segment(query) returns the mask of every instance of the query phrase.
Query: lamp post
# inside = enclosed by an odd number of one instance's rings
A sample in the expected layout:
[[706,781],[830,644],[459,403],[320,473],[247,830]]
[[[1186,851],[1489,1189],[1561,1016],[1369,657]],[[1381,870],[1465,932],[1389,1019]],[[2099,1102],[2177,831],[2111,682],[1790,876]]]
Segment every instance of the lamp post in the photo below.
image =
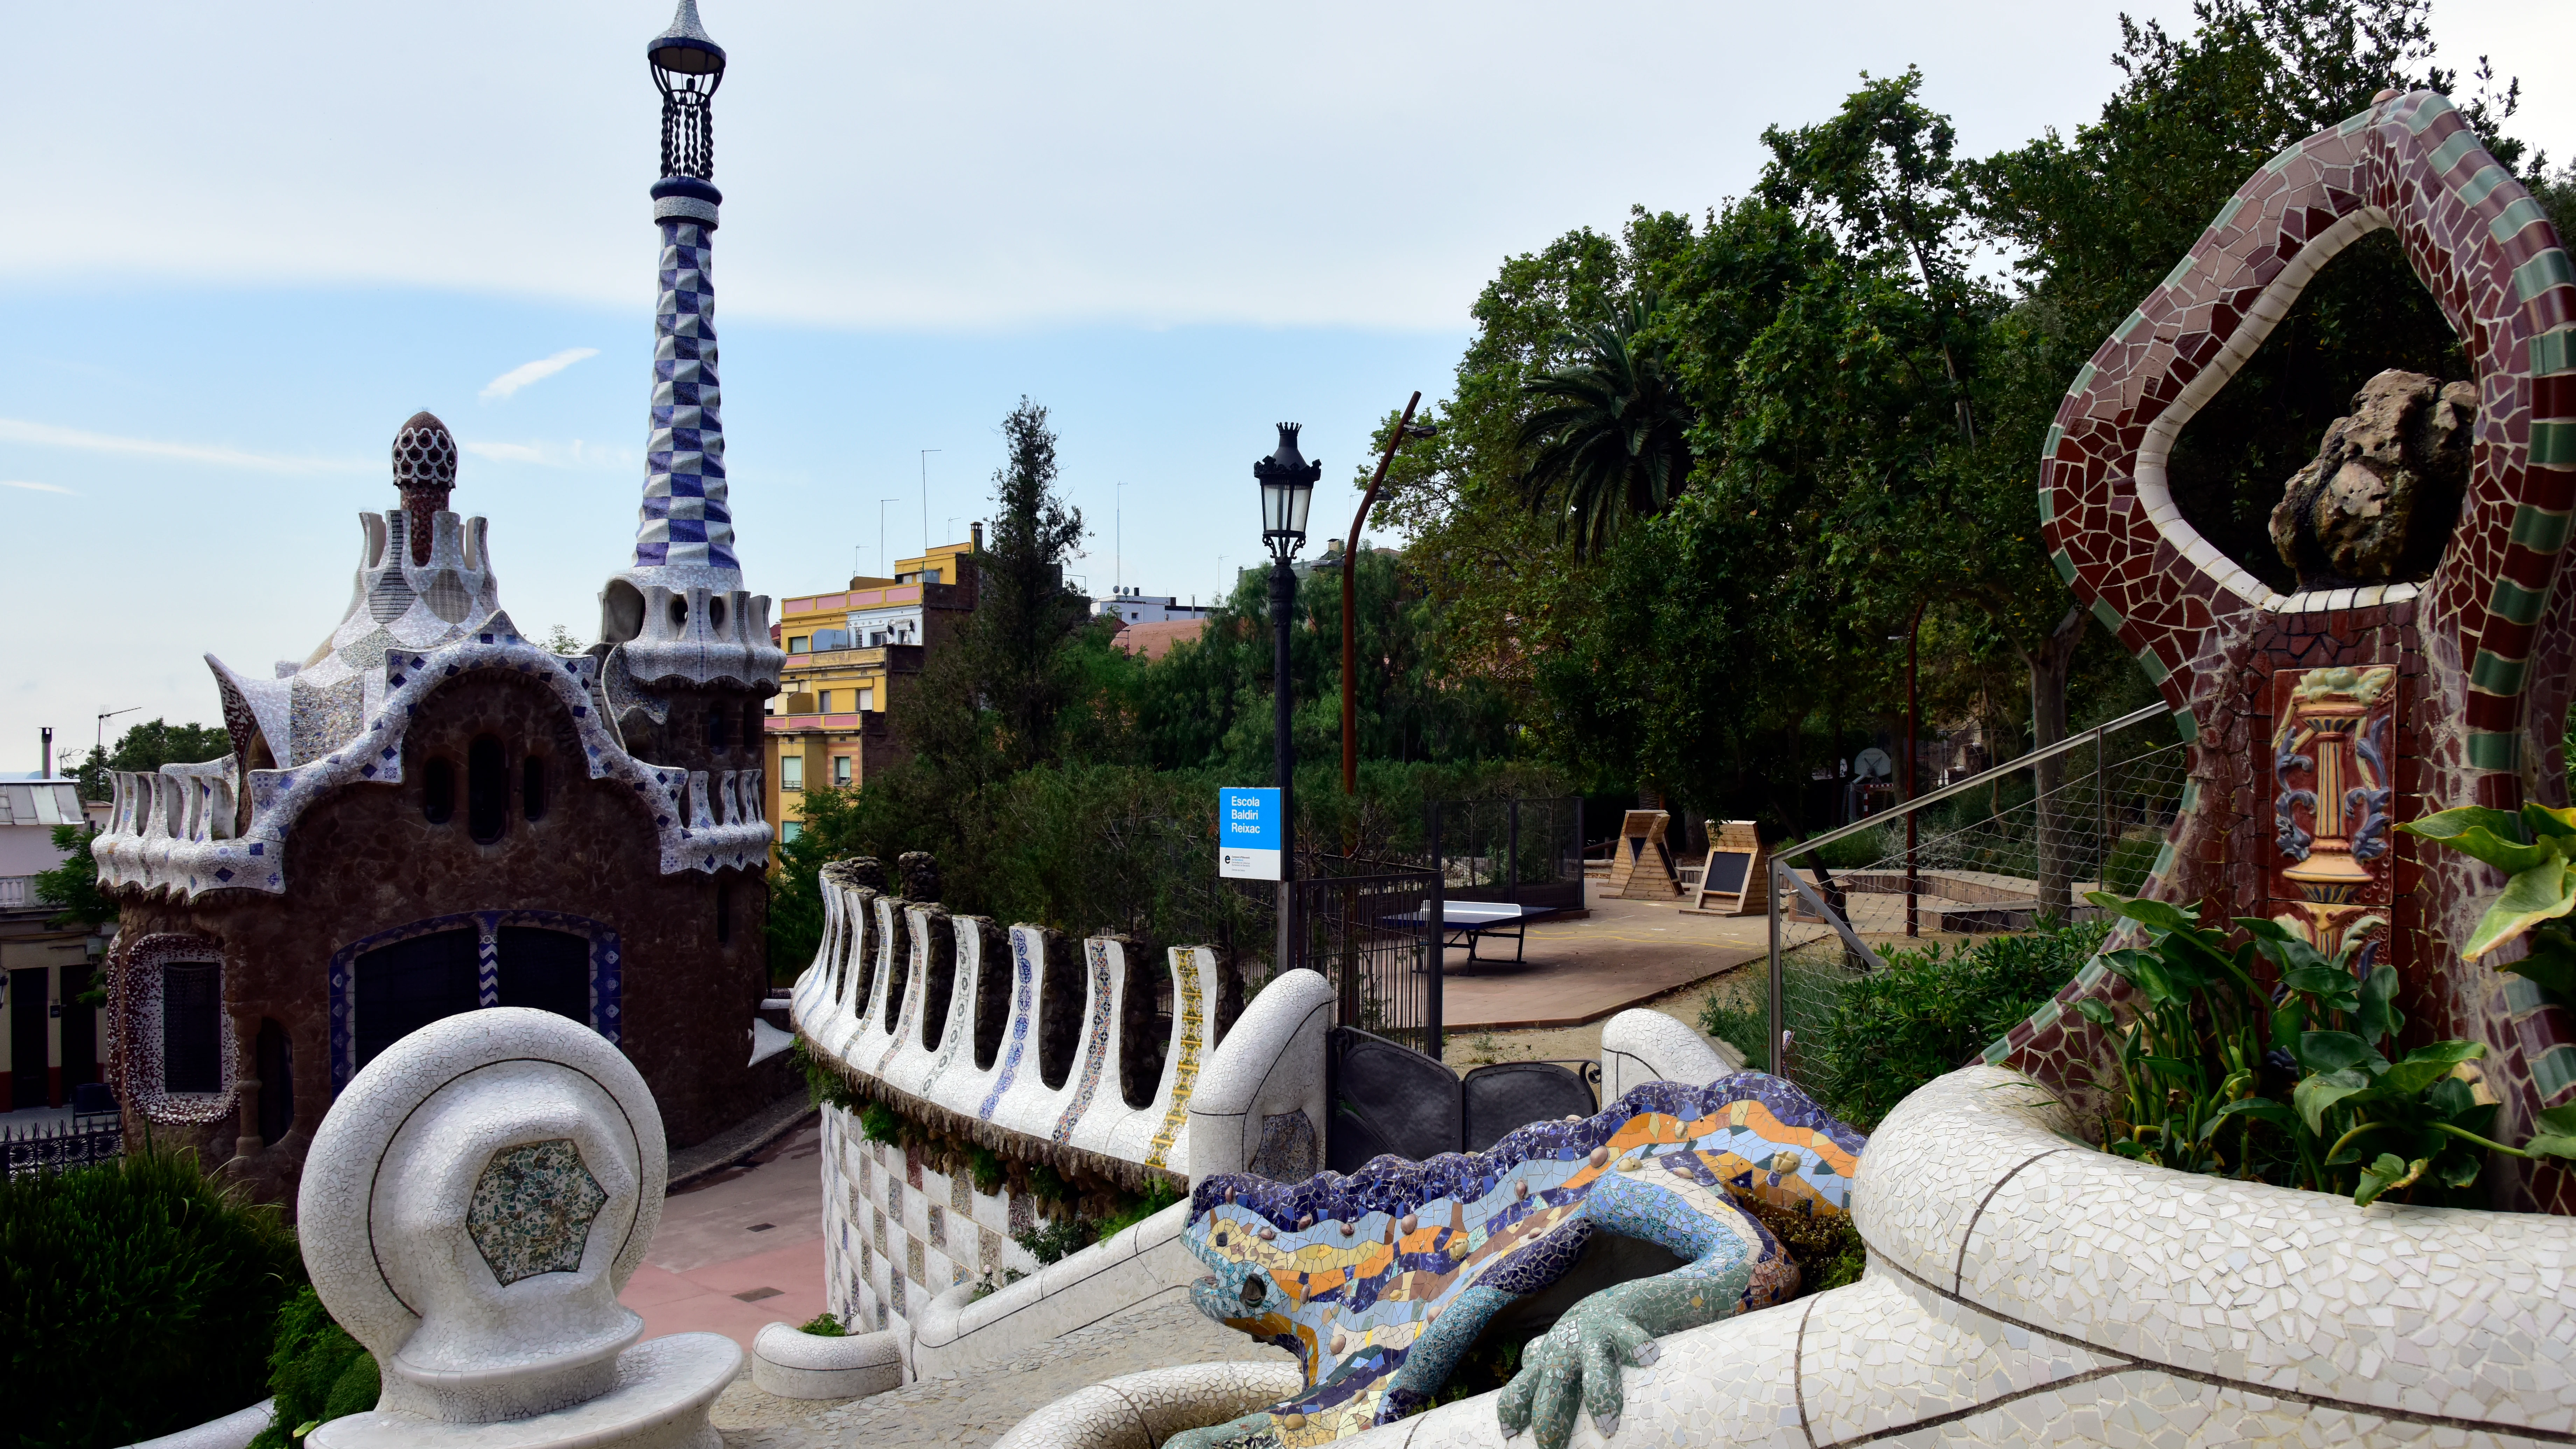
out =
[[1411,422],[1420,397],[1418,389],[1411,395],[1395,430],[1391,435],[1353,520],[1342,561],[1342,769],[1344,794],[1355,795],[1357,759],[1355,585],[1356,553],[1362,528],[1397,450],[1407,440],[1434,436],[1436,426]]
[[1277,916],[1278,935],[1274,971],[1292,966],[1294,849],[1291,629],[1297,587],[1291,561],[1304,542],[1313,488],[1322,471],[1321,463],[1306,460],[1298,449],[1298,423],[1280,423],[1276,453],[1255,463],[1254,472],[1260,488],[1264,540],[1273,559],[1269,605],[1274,637],[1275,781],[1279,791],[1281,818],[1281,864]]

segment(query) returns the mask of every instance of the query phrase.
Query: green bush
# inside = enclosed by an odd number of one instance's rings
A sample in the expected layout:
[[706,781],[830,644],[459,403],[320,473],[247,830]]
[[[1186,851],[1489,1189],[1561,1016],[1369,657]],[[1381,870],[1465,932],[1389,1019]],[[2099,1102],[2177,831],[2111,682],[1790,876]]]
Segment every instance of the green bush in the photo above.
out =
[[1013,1235],[1013,1240],[1042,1265],[1052,1264],[1096,1241],[1097,1223],[1092,1219],[1068,1215],[1044,1222],[1030,1229]]
[[1106,1238],[1148,1218],[1181,1200],[1181,1192],[1158,1179],[1149,1183],[1144,1194],[1128,1196],[1118,1209],[1099,1223],[1097,1237]]
[[[2109,928],[2098,922],[2058,926],[2023,935],[1994,936],[1951,948],[1937,942],[1920,950],[1885,950],[1885,971],[1849,974],[1795,958],[1783,962],[1792,979],[1792,1003],[1824,1002],[1818,1021],[1793,1011],[1799,1053],[1794,1075],[1830,1111],[1859,1130],[1870,1131],[1903,1096],[1968,1060],[2054,996],[2097,951]],[[1757,1069],[1768,1059],[1768,996],[1756,982],[1750,1002],[1739,1005],[1714,997],[1702,1011],[1701,1030],[1737,1047]]]
[[979,1146],[970,1146],[966,1153],[967,1169],[976,1191],[987,1195],[999,1194],[1007,1183],[1007,1172],[999,1156],[990,1149]]
[[859,1112],[859,1123],[864,1139],[870,1142],[891,1145],[900,1145],[906,1125],[891,1108],[880,1102],[869,1102]]
[[268,1356],[279,1310],[305,1279],[292,1233],[274,1209],[257,1206],[201,1174],[193,1155],[145,1149],[108,1165],[57,1175],[0,1181],[0,1340],[7,1352],[8,1426],[21,1446],[117,1446],[177,1431],[255,1404],[268,1394]]
[[800,1326],[798,1331],[807,1335],[830,1337],[848,1336],[848,1330],[835,1315],[828,1312],[818,1315]]
[[373,1409],[380,1394],[379,1370],[374,1358],[333,1320],[309,1285],[288,1301],[277,1317],[275,1341],[269,1356],[269,1387],[276,1404],[271,1424],[252,1440],[249,1449],[290,1449],[310,1425]]

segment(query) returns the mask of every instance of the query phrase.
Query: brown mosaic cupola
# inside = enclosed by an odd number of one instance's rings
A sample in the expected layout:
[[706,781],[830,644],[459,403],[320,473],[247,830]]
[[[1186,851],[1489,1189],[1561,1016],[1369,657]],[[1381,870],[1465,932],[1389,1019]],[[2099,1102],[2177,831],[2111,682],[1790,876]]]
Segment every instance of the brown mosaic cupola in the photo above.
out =
[[434,542],[434,515],[446,509],[457,475],[458,450],[452,435],[442,421],[426,410],[415,413],[399,430],[392,444],[393,476],[409,518],[409,549],[414,565],[427,566]]

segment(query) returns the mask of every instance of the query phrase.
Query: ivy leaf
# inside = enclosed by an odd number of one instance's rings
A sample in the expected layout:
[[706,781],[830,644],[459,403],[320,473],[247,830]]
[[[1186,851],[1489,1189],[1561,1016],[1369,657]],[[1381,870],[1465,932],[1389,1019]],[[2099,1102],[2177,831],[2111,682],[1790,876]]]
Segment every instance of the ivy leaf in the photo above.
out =
[[2392,1003],[2399,985],[2394,968],[2384,963],[2374,968],[2367,979],[2360,984],[2356,1015],[2361,1037],[2374,1043],[2384,1038],[2393,1037],[2403,1025],[2404,1016]]
[[2483,1057],[2486,1051],[2484,1043],[2448,1040],[2416,1049],[2399,1062],[2386,1068],[2377,1083],[2386,1093],[2403,1098],[2412,1098],[2446,1077],[2461,1063]]
[[2527,802],[2521,808],[2519,820],[2536,841],[2555,839],[2561,843],[2563,849],[2576,847],[2576,808],[2558,809]]
[[2345,1098],[2369,1089],[2370,1082],[2358,1072],[2346,1070],[2314,1075],[2302,1080],[2294,1090],[2293,1101],[2310,1132],[2320,1136],[2327,1135],[2322,1119],[2326,1110]]
[[2333,1073],[2357,1067],[2364,1063],[2382,1060],[2371,1044],[2348,1032],[2312,1030],[2302,1034],[2295,1052],[2302,1065],[2312,1072]]
[[2428,1159],[2418,1159],[2409,1164],[2388,1153],[2382,1153],[2371,1166],[2364,1168],[2354,1198],[2356,1205],[2366,1206],[2387,1191],[2409,1186],[2420,1177],[2428,1165]]
[[2450,848],[2514,874],[2536,867],[2559,850],[2550,843],[2524,844],[2525,819],[2507,812],[2480,807],[2461,807],[2398,826],[2400,830],[2443,843]]
[[2552,846],[2551,858],[2540,866],[2516,874],[2488,908],[2463,951],[2463,956],[2476,960],[2542,922],[2566,916],[2576,905],[2576,880]]

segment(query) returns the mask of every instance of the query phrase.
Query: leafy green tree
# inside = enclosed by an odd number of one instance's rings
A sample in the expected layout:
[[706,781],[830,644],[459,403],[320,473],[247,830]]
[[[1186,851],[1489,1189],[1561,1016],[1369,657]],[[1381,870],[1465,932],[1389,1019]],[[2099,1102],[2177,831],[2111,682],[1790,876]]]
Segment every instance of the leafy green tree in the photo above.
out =
[[60,824],[51,828],[51,845],[66,853],[62,863],[52,870],[37,872],[32,881],[35,894],[41,902],[62,907],[62,912],[48,921],[50,927],[95,926],[117,919],[116,903],[98,886],[96,862],[89,847],[97,831],[83,826]]
[[105,800],[112,797],[110,771],[150,773],[169,763],[198,763],[218,759],[232,752],[230,735],[221,727],[188,723],[175,726],[158,717],[129,727],[110,751],[94,748],[74,773],[82,799]]
[[994,476],[996,492],[989,546],[975,556],[977,606],[960,637],[932,651],[920,687],[895,704],[891,723],[921,763],[951,787],[987,780],[1057,758],[1064,738],[1062,714],[1074,697],[1077,670],[1067,652],[1088,622],[1088,602],[1065,582],[1064,567],[1077,554],[1084,530],[1081,514],[1060,495],[1056,439],[1044,407],[1024,398],[1002,423],[1008,458]]

